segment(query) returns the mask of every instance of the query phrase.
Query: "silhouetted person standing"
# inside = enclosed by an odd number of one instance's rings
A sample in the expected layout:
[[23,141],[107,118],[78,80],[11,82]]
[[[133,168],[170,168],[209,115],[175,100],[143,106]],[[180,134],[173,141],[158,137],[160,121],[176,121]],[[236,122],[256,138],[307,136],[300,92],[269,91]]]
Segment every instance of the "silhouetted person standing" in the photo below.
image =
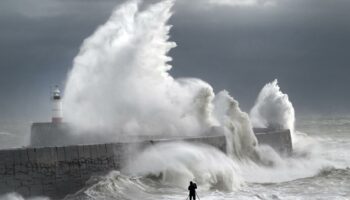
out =
[[190,184],[188,188],[189,192],[189,199],[191,200],[193,200],[191,199],[196,200],[196,193],[197,185],[191,181],[190,180]]

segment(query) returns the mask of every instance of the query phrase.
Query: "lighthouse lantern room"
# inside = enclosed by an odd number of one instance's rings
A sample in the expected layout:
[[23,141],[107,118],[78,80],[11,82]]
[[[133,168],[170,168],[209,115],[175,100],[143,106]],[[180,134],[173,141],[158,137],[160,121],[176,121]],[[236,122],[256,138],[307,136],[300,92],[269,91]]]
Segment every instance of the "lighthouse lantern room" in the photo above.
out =
[[61,123],[63,118],[62,115],[62,106],[61,97],[61,93],[58,86],[56,85],[52,93],[51,102],[52,100],[52,123]]

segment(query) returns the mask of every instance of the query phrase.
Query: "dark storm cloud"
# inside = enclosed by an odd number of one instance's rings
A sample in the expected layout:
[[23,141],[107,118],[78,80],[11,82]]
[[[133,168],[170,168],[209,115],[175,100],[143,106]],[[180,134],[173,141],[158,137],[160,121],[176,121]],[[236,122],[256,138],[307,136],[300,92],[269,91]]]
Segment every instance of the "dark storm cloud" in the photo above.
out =
[[179,46],[172,53],[176,68],[172,71],[176,74],[186,74],[199,76],[212,83],[216,89],[228,88],[247,110],[251,107],[256,96],[262,86],[268,81],[278,78],[282,89],[289,94],[297,110],[297,114],[303,111],[320,112],[337,112],[346,109],[350,98],[346,91],[350,81],[347,76],[350,61],[347,55],[350,49],[350,42],[349,38],[350,32],[348,21],[350,17],[348,10],[350,6],[350,1],[318,1],[276,1],[276,6],[268,7],[217,7],[202,12],[202,10],[178,9],[172,20],[174,25],[173,35]]
[[[269,81],[278,78],[283,91],[287,92],[295,105],[297,114],[302,111],[319,112],[337,112],[347,109],[350,96],[347,92],[350,81],[348,74],[350,43],[349,13],[350,1],[342,0],[303,0],[275,0],[275,6],[232,6],[203,3],[203,1],[187,1],[181,0],[176,2],[172,23],[171,39],[177,42],[178,47],[172,50],[170,55],[174,57],[172,74],[177,77],[189,76],[202,78],[211,84],[215,90],[227,89],[238,99],[245,110],[249,110],[262,86]],[[0,128],[10,120],[34,121],[47,119],[50,114],[48,96],[50,86],[58,83],[63,85],[73,58],[77,53],[83,40],[108,18],[113,8],[122,2],[110,0],[97,1],[87,0],[62,1],[48,0],[5,0],[0,2],[0,93]]]
[[72,60],[77,53],[80,45],[84,39],[92,33],[98,25],[104,22],[113,8],[118,2],[106,1],[98,3],[75,1],[65,2],[61,1],[39,0],[26,1],[0,1],[0,25],[1,29],[0,34],[0,90],[1,94],[0,103],[0,130],[5,131],[12,132],[16,134],[29,132],[30,124],[33,121],[48,121],[50,114],[49,95],[50,89],[53,85],[58,84],[63,85],[67,74],[71,66]]

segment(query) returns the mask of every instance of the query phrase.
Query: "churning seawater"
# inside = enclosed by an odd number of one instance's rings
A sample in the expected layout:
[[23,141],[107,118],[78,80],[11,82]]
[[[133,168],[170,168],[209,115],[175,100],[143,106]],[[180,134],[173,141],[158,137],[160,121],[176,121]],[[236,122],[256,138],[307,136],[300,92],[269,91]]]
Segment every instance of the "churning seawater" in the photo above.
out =
[[[198,194],[200,199],[204,200],[231,199],[284,199],[288,200],[303,199],[328,199],[350,199],[350,158],[349,154],[350,150],[350,117],[338,117],[324,118],[305,118],[297,121],[297,129],[306,133],[299,136],[299,144],[295,144],[295,153],[289,158],[281,158],[283,161],[272,166],[259,166],[256,164],[244,161],[235,161],[233,170],[239,170],[235,173],[221,174],[224,176],[239,176],[242,181],[239,187],[233,191],[228,190],[221,184],[213,184],[209,187],[203,182],[199,184]],[[186,183],[182,186],[178,184],[177,180],[182,176],[180,170],[186,170],[175,162],[166,166],[159,167],[161,173],[157,174],[154,172],[138,177],[134,177],[115,171],[106,176],[92,178],[85,188],[76,194],[67,197],[67,199],[145,199],[167,200],[180,199],[186,200],[187,196]],[[161,164],[154,161],[156,158],[152,158],[151,161],[154,167]],[[170,169],[173,164],[175,168],[180,167],[176,173],[174,170]],[[200,172],[209,174],[207,170],[198,169],[199,173]],[[217,167],[230,163],[216,163]],[[214,164],[208,161],[201,163],[209,165]],[[181,162],[188,162],[185,158],[181,158]],[[209,156],[202,159],[214,159]],[[157,158],[163,160],[165,158],[159,157]],[[206,155],[211,154],[207,151]],[[209,177],[206,181],[210,181]]]

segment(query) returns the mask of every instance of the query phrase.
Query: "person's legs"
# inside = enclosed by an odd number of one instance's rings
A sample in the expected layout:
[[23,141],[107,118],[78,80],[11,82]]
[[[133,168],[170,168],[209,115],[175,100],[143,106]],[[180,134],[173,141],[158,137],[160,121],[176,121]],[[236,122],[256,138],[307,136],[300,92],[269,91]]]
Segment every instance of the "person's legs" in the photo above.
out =
[[190,200],[196,200],[196,195],[194,194],[195,195],[191,194],[190,196]]

